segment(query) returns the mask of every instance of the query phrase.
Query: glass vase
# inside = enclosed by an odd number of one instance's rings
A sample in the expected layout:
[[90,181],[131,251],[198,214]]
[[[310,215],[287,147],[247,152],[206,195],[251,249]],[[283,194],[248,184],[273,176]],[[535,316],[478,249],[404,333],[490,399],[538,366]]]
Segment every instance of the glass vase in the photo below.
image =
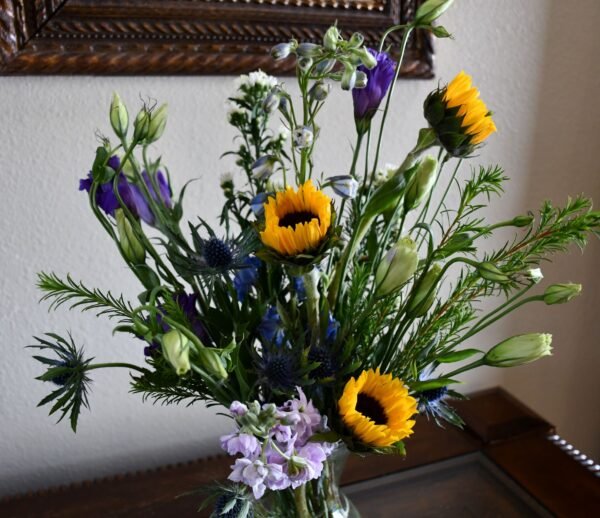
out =
[[340,487],[341,476],[349,454],[345,446],[338,446],[325,462],[321,476],[297,488],[271,492],[269,496],[260,500],[261,509],[265,516],[281,518],[360,518],[360,514],[356,508],[343,492]]

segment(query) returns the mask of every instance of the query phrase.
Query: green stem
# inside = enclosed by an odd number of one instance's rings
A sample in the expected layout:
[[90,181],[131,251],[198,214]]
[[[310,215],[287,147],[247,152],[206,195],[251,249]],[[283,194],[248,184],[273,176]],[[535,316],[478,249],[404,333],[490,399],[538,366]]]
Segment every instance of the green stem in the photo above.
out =
[[118,363],[105,363],[89,365],[85,370],[90,370],[104,368],[126,368],[131,370],[135,370],[142,373],[148,372],[144,369],[132,364],[126,363],[116,362]]
[[311,518],[307,505],[306,498],[306,484],[303,484],[295,489],[294,490],[294,498],[296,506],[296,512],[297,518]]
[[320,296],[318,288],[319,274],[317,268],[312,268],[309,272],[303,275],[306,294],[307,316],[308,322],[311,329],[312,343],[314,343],[319,334],[319,304]]
[[481,359],[477,360],[476,361],[462,367],[444,375],[444,377],[449,378],[451,378],[457,375],[481,366],[486,365],[482,357]]

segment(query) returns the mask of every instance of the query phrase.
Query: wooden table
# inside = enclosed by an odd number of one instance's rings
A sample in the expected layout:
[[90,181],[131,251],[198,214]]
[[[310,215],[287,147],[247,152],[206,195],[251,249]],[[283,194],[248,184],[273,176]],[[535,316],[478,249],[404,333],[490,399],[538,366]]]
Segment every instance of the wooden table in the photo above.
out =
[[[350,457],[343,478],[346,492],[365,518],[430,517],[471,517],[562,516],[570,518],[600,516],[600,467],[557,436],[552,426],[500,388],[475,393],[469,400],[454,403],[467,425],[463,431],[449,426],[442,430],[422,416],[418,419],[415,436],[406,442],[408,453],[406,458],[387,456]],[[17,518],[176,517],[180,518],[206,516],[196,512],[202,496],[183,494],[216,480],[224,480],[229,472],[230,458],[219,456],[132,474],[127,474],[3,499],[0,503],[0,518]]]

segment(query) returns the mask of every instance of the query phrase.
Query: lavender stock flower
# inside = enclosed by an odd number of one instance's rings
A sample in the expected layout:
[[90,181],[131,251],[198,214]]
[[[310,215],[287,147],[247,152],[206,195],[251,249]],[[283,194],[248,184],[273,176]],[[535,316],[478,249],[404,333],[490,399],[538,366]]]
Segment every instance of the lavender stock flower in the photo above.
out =
[[249,459],[256,459],[262,449],[256,437],[245,433],[235,433],[222,436],[220,439],[221,448],[226,451],[230,455],[240,454]]
[[234,482],[241,482],[251,487],[255,498],[259,499],[263,496],[266,489],[279,490],[284,489],[289,486],[289,480],[283,472],[282,466],[275,464],[266,464],[260,460],[256,460],[252,461],[245,458],[241,458],[236,460],[228,479]]
[[370,53],[374,56],[377,62],[375,68],[369,69],[363,65],[359,66],[358,70],[362,71],[367,77],[368,82],[366,86],[362,88],[354,88],[352,91],[354,106],[354,114],[357,131],[362,134],[366,132],[370,126],[370,122],[378,109],[380,104],[387,92],[394,77],[395,71],[395,63],[386,52],[379,52],[373,49],[368,49]]

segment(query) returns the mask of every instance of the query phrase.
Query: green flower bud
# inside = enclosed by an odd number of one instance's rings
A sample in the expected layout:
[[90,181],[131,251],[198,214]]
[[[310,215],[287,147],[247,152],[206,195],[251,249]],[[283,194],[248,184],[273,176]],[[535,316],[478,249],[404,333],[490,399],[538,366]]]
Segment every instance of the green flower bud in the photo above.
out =
[[134,135],[133,137],[136,142],[140,142],[146,139],[148,135],[150,123],[150,114],[148,110],[144,107],[137,115],[134,124]]
[[345,64],[344,71],[342,75],[341,82],[341,88],[344,90],[351,90],[354,88],[356,80],[356,67],[350,64]]
[[582,289],[582,284],[566,283],[554,284],[548,287],[545,292],[543,298],[544,301],[547,305],[560,304],[568,302],[580,294]]
[[130,223],[122,209],[117,209],[115,212],[115,217],[117,225],[117,229],[119,236],[119,243],[124,256],[130,261],[135,264],[142,264],[145,260],[145,249],[136,236]]
[[311,88],[309,91],[309,97],[317,101],[324,101],[330,93],[331,85],[322,81],[317,81]]
[[340,38],[340,32],[336,26],[331,26],[326,32],[323,39],[323,46],[328,50],[334,51],[337,47],[338,42]]
[[413,317],[420,317],[425,315],[435,300],[436,292],[435,287],[439,281],[442,268],[439,264],[435,263],[428,271],[425,275],[407,309],[408,314]]
[[353,33],[349,41],[350,46],[353,47],[360,47],[364,42],[364,37],[361,33],[355,32],[357,33]]
[[360,49],[352,50],[352,54],[359,58],[361,63],[368,69],[373,69],[377,65],[377,61],[375,57],[367,48],[361,47]]
[[291,45],[288,43],[281,43],[274,46],[271,50],[271,56],[276,60],[280,60],[284,59],[288,57],[291,51]]
[[417,143],[413,151],[415,153],[419,153],[433,146],[437,141],[437,136],[435,132],[432,128],[423,128],[419,130]]
[[380,296],[387,295],[398,289],[414,275],[418,265],[418,261],[417,244],[408,236],[400,239],[396,245],[388,251],[378,266],[376,273],[376,294]]
[[312,43],[302,43],[298,45],[297,52],[298,56],[306,58],[312,58],[317,57],[322,54],[322,49],[320,45]]
[[358,89],[367,87],[368,82],[368,78],[365,72],[358,70],[356,72],[356,78],[354,88],[358,88]]
[[200,366],[205,369],[211,374],[221,379],[227,379],[228,374],[218,353],[213,349],[202,347],[198,352],[199,356]]
[[534,221],[534,217],[530,215],[521,215],[523,216],[518,216],[513,219],[511,223],[513,227],[518,227],[518,228],[530,226],[533,221]]
[[408,185],[404,200],[404,210],[407,212],[417,207],[429,194],[435,183],[437,176],[437,168],[438,164],[437,159],[428,154],[419,164],[415,173],[412,177]]
[[485,365],[496,367],[511,367],[520,365],[534,361],[540,358],[551,354],[551,349],[552,335],[540,333],[527,334],[515,336],[500,343],[487,352],[483,359]]
[[318,75],[323,75],[327,74],[332,71],[335,66],[337,61],[334,59],[329,59],[321,61],[315,66],[315,73],[320,74]]
[[169,361],[179,376],[186,374],[190,370],[189,351],[190,348],[189,341],[179,330],[172,330],[163,335],[162,339],[163,351]]
[[443,14],[452,4],[454,0],[426,0],[417,10],[415,16],[415,23],[418,25],[429,25]]
[[167,104],[163,104],[155,111],[150,114],[150,122],[148,130],[148,134],[146,138],[146,143],[151,143],[157,141],[161,137],[164,132],[166,126],[167,118]]
[[110,110],[110,123],[116,135],[120,138],[125,138],[128,128],[129,119],[127,110],[116,91],[113,95]]
[[481,277],[489,281],[501,283],[509,282],[510,278],[493,264],[489,262],[483,262],[478,265],[477,270]]

